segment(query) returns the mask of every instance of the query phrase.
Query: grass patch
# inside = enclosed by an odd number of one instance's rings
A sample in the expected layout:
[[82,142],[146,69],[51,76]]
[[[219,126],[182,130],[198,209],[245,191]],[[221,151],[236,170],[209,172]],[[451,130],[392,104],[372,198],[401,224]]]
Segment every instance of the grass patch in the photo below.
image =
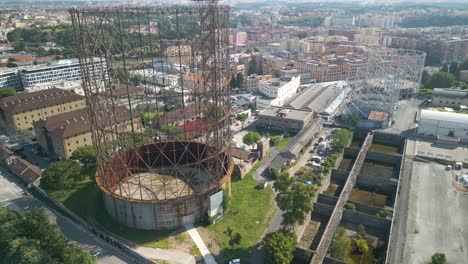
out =
[[196,256],[202,256],[202,255],[198,247],[197,246],[193,246],[190,250],[190,254]]
[[123,226],[114,221],[107,213],[104,209],[103,202],[101,198],[101,192],[93,180],[87,179],[78,183],[71,189],[65,191],[65,197],[61,191],[46,190],[49,195],[83,218],[93,222],[97,222],[101,227],[122,238],[143,246],[167,249],[169,246],[168,238],[172,231],[158,231],[134,229]]
[[396,153],[400,153],[400,148],[396,146],[387,145],[375,143],[373,143],[370,148],[371,151],[386,153],[390,153],[391,154]]
[[276,149],[281,150],[287,146],[293,139],[293,137],[274,136],[273,136],[271,139],[274,144],[276,148]]
[[[274,198],[273,191],[270,187],[263,189],[257,188],[258,184],[252,176],[262,163],[258,162],[246,175],[243,179],[232,183],[232,197],[229,210],[225,213],[222,220],[206,228],[214,233],[216,241],[222,249],[218,261],[224,263],[233,258],[239,258],[244,260],[250,255],[252,246],[255,246],[260,237],[269,225],[272,216],[274,212]],[[241,237],[239,243],[231,245],[229,242],[238,232]],[[230,227],[233,231],[231,236],[226,232]]]

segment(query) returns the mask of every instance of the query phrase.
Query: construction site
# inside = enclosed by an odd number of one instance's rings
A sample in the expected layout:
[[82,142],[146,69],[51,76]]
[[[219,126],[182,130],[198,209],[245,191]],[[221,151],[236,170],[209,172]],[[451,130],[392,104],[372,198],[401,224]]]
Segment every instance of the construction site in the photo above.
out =
[[[210,1],[201,1],[182,6],[166,7],[71,9],[71,14],[81,65],[86,65],[90,61],[101,61],[107,70],[99,71],[91,67],[81,67],[83,86],[92,128],[92,139],[97,158],[97,169],[96,182],[102,192],[105,210],[117,222],[131,228],[155,230],[172,229],[193,224],[198,221],[215,215],[222,211],[223,196],[230,195],[230,179],[233,167],[229,149],[231,138],[228,122],[230,113],[228,36],[229,8]],[[127,109],[131,120],[122,121],[122,106]]]

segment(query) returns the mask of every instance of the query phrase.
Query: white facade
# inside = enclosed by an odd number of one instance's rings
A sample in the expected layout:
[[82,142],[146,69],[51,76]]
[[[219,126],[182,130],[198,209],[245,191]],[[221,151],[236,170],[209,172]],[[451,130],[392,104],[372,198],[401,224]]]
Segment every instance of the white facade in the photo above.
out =
[[297,77],[292,77],[290,81],[286,82],[276,79],[264,81],[259,84],[259,92],[267,97],[272,99],[270,106],[281,106],[290,98],[295,95],[300,85],[300,76],[295,76]]
[[[23,67],[19,70],[24,89],[25,88],[37,84],[43,83],[47,83],[57,81],[81,81],[80,62],[76,59],[72,60],[62,60],[43,66],[37,66]],[[96,78],[103,77],[107,72],[104,62],[100,62],[97,58],[93,65],[88,65],[96,74]]]
[[9,87],[14,88],[17,90],[22,90],[22,85],[20,77],[18,74],[16,69],[6,69],[4,70],[0,70],[0,88]]
[[418,128],[418,134],[432,136],[449,136],[458,138],[462,141],[468,141],[468,115],[455,113],[437,111],[429,110],[421,110],[421,113]]

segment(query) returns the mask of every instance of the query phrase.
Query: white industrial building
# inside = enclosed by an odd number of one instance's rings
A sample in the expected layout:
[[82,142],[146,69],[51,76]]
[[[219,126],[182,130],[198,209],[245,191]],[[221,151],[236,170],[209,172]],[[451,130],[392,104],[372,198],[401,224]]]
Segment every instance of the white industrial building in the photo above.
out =
[[290,79],[276,79],[268,80],[260,82],[259,86],[258,91],[267,98],[257,98],[257,109],[262,110],[267,108],[271,106],[282,106],[290,98],[295,95],[300,85],[300,76],[295,77],[291,77]]
[[431,110],[421,110],[418,128],[418,134],[422,135],[431,136],[446,136],[458,138],[462,141],[468,141],[468,115],[450,112],[446,112]]

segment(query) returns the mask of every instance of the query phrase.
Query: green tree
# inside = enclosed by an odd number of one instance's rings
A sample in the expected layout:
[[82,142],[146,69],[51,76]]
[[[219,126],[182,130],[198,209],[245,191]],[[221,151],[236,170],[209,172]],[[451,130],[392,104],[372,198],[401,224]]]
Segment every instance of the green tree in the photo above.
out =
[[444,253],[436,253],[432,255],[431,260],[431,264],[445,264],[446,262],[446,257]]
[[369,250],[367,241],[364,239],[357,239],[356,242],[358,252],[360,252],[362,254],[366,254],[368,251]]
[[81,170],[80,165],[76,162],[72,160],[65,160],[63,161],[58,161],[47,167],[42,176],[41,181],[41,185],[48,189],[55,190],[62,190],[63,194],[65,194],[65,190],[71,188],[76,181],[82,179]]
[[6,87],[4,88],[0,88],[0,98],[2,98],[16,95],[17,93],[15,89],[14,88]]
[[460,71],[459,64],[455,62],[452,62],[450,65],[450,67],[449,72],[453,75],[456,80],[459,80],[460,76]]
[[447,64],[443,65],[443,66],[440,71],[441,72],[448,72],[449,71],[448,66],[448,64]]
[[429,74],[426,70],[423,70],[422,76],[421,79],[421,84],[424,84],[422,85],[427,86],[429,81],[430,81],[431,76]]
[[255,104],[253,103],[248,103],[248,105],[247,105],[250,110],[253,111],[256,109]]
[[367,232],[364,225],[360,224],[359,226],[358,224],[358,231],[359,237],[364,238],[368,237],[367,236]]
[[453,86],[454,81],[454,77],[451,73],[445,72],[436,72],[431,78],[430,84],[429,87],[432,88],[449,88]]
[[91,166],[96,164],[96,155],[93,146],[89,145],[85,146],[78,147],[73,153],[72,152],[71,159],[72,159],[80,161],[83,165],[85,167]]
[[237,87],[238,87],[242,88],[244,83],[244,78],[243,74],[239,72],[236,76],[236,81]]
[[346,260],[348,257],[351,251],[351,241],[349,237],[347,236],[346,231],[343,227],[339,227],[335,233],[334,236],[330,250],[331,256],[334,258],[341,260]]
[[269,171],[267,176],[271,178],[272,179],[277,179],[279,175],[279,173],[277,169],[273,168],[272,167]]
[[166,135],[168,139],[182,139],[186,136],[185,135],[183,131],[180,127],[173,125],[165,125],[160,128],[160,131]]
[[1,263],[29,264],[39,264],[56,263],[52,258],[40,249],[39,245],[39,241],[22,237],[10,241],[5,257]]
[[344,207],[349,210],[356,211],[356,206],[355,204],[351,202],[347,202]]
[[230,82],[230,87],[233,88],[237,88],[238,86],[237,80],[236,79],[234,75],[232,75]]
[[341,117],[344,123],[350,130],[354,130],[356,129],[358,124],[359,118],[357,114],[349,114]]
[[241,113],[243,114],[238,114],[236,118],[236,119],[242,123],[242,130],[244,127],[245,123],[246,119],[247,121],[248,115],[247,113]]
[[339,152],[341,152],[344,148],[350,144],[352,137],[352,132],[346,129],[342,129],[336,131],[333,137],[333,140],[331,144],[332,148],[332,151],[336,153]]
[[248,145],[252,145],[257,143],[261,138],[261,135],[258,133],[253,131],[249,131],[246,135],[244,135],[243,139],[243,143]]
[[296,181],[293,177],[290,177],[287,171],[280,174],[274,185],[274,187],[278,193],[276,197],[277,206],[282,210],[283,222],[287,227],[292,227],[298,224],[303,224],[307,215],[313,208],[312,199],[315,193],[313,187]]
[[461,65],[460,64],[460,69],[463,70],[468,70],[468,59],[465,59]]
[[293,256],[293,252],[296,246],[296,239],[295,235],[291,232],[282,230],[267,234],[264,241],[264,245],[265,263],[272,264],[288,264],[292,262]]

